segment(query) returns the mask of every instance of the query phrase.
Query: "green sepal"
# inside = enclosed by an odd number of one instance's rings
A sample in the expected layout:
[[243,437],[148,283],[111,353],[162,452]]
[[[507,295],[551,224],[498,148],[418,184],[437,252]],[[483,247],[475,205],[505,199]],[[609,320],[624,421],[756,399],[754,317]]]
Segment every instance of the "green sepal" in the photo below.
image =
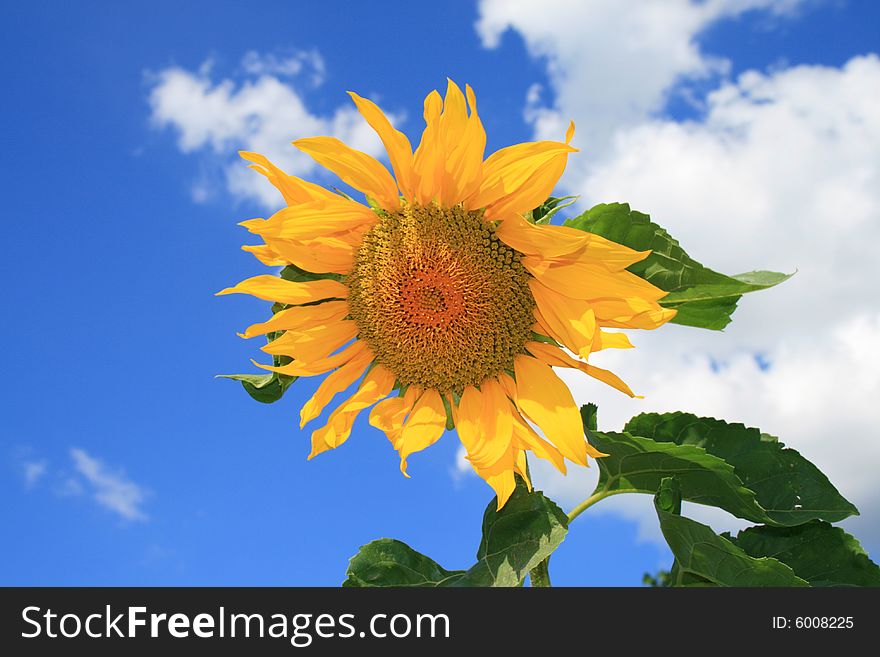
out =
[[290,385],[295,381],[297,377],[273,373],[263,374],[239,374],[219,375],[215,378],[224,378],[239,381],[251,397],[260,403],[272,403],[279,400]]
[[580,197],[575,195],[560,197],[549,197],[540,205],[529,212],[525,216],[526,220],[535,224],[549,224],[552,217],[561,210],[574,204]]

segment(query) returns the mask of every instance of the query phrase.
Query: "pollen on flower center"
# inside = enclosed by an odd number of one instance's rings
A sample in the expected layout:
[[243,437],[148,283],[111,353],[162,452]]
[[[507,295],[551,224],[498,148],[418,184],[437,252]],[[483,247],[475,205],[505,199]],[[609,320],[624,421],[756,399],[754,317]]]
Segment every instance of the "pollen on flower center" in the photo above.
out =
[[381,214],[376,225],[365,234],[348,278],[350,315],[358,327],[359,335],[373,350],[376,361],[394,373],[402,384],[459,392],[505,370],[513,370],[513,358],[525,352],[524,345],[530,339],[535,303],[527,284],[529,275],[520,261],[521,255],[497,238],[494,224],[485,220],[480,211],[409,204],[397,212]]

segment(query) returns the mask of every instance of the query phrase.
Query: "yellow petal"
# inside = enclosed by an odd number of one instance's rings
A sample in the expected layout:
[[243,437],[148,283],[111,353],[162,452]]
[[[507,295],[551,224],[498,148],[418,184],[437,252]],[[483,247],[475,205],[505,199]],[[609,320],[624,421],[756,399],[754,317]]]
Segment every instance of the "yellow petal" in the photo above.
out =
[[473,179],[481,169],[483,152],[485,147],[485,133],[476,110],[475,99],[472,91],[468,86],[468,99],[471,103],[472,115],[468,116],[466,100],[460,88],[449,78],[442,114],[439,119],[437,140],[438,146],[437,156],[440,173],[440,186],[437,192],[440,205],[450,207],[464,200],[466,187],[473,187]]
[[592,377],[616,389],[633,398],[642,398],[642,396],[636,395],[624,381],[615,374],[607,370],[585,363],[580,363],[578,369]]
[[517,454],[516,449],[512,447],[504,455],[493,467],[487,469],[475,468],[477,474],[483,478],[494,490],[497,496],[497,500],[496,511],[499,511],[505,506],[515,489],[515,479],[514,474],[516,466],[516,460]]
[[361,351],[342,366],[330,373],[321,383],[314,394],[302,407],[300,413],[300,429],[311,420],[319,416],[325,407],[332,399],[335,394],[346,389],[358,379],[372,361],[374,355],[369,351]]
[[345,199],[331,201],[315,201],[281,209],[268,220],[259,224],[247,225],[249,230],[268,239],[313,239],[324,236],[330,236],[352,230],[363,230],[373,225],[377,220],[376,214],[364,205]]
[[346,274],[352,269],[355,248],[349,235],[355,235],[359,237],[363,234],[358,231],[349,231],[328,236],[302,240],[278,240],[269,238],[270,247],[278,253],[281,258],[305,271],[316,273],[329,273]]
[[565,170],[568,152],[562,152],[550,160],[536,165],[528,179],[514,191],[499,199],[486,207],[485,216],[489,219],[497,219],[501,220],[511,217],[518,217],[537,207],[548,198]]
[[[423,392],[418,386],[409,386],[404,394],[396,397],[386,399],[376,404],[371,411],[369,418],[370,424],[384,432],[395,449],[399,450],[402,444],[401,436],[406,418],[411,411],[416,401]],[[404,476],[409,477],[405,470],[405,465],[402,460],[401,466]]]
[[483,400],[483,423],[486,435],[493,443],[498,443],[498,450],[503,445],[509,444],[513,434],[513,407],[502,385],[494,377],[481,382],[480,389]]
[[262,264],[269,266],[284,266],[290,263],[273,250],[270,246],[264,244],[262,245],[245,245],[240,248],[245,251],[252,253]]
[[562,474],[566,474],[567,469],[564,460],[563,456],[556,447],[540,436],[537,433],[517,412],[514,416],[514,435],[518,443],[521,448],[530,450],[538,457],[550,461]]
[[328,419],[328,423],[323,427],[314,431],[312,435],[312,450],[308,458],[310,459],[322,452],[340,446],[349,436],[354,422],[360,411],[383,399],[391,392],[396,377],[381,365],[376,365],[364,377],[357,392],[333,411]]
[[[447,136],[446,146],[445,173],[443,182],[442,203],[447,206],[452,206],[475,194],[479,187],[482,175],[482,163],[486,142],[486,134],[477,110],[475,94],[470,86],[466,86],[467,99],[471,115],[464,118],[461,134],[451,138]],[[450,80],[450,85],[458,90]],[[449,96],[447,92],[447,106]]]
[[549,365],[577,369],[617,389],[631,397],[637,397],[630,388],[616,375],[609,371],[575,359],[557,347],[545,343],[535,342],[526,343],[526,349],[533,355]]
[[[283,366],[272,366],[255,363],[259,368],[290,376],[314,376],[328,372],[347,363],[362,352],[370,349],[363,340],[357,340],[342,351],[310,363],[295,361]],[[262,349],[268,353],[272,353],[277,350],[271,349],[273,342]],[[286,355],[280,351],[277,355]]]
[[412,182],[413,176],[413,154],[411,145],[408,138],[401,132],[394,128],[380,108],[371,101],[361,97],[353,92],[349,92],[359,111],[383,142],[396,177],[398,186],[405,198],[412,198],[413,190]]
[[446,420],[445,408],[438,390],[430,389],[425,391],[415,404],[402,429],[399,442],[395,447],[399,453],[401,460],[401,471],[406,474],[408,456],[429,447],[440,438],[445,430]]
[[592,349],[594,335],[597,330],[596,320],[590,303],[579,299],[572,299],[550,289],[535,279],[530,279],[529,284],[540,314],[539,318],[551,333],[552,337],[582,357],[587,358]]
[[547,364],[535,358],[522,355],[516,358],[514,362],[517,391],[516,405],[520,412],[539,427],[566,458],[582,465],[587,465],[587,445],[579,412],[569,390]]
[[245,280],[232,287],[219,291],[216,296],[237,293],[249,294],[261,299],[294,305],[299,305],[332,298],[347,298],[348,288],[342,283],[336,280],[324,279],[300,282],[288,281],[277,276],[267,275],[260,275]]
[[513,433],[513,427],[509,408],[505,409],[495,389],[491,388],[484,392],[468,385],[464,390],[457,408],[456,426],[460,438],[468,453],[468,459],[478,470],[487,468],[495,464],[509,449]]
[[536,256],[525,256],[521,262],[531,274],[545,286],[565,296],[577,299],[590,299],[604,297],[635,297],[649,301],[656,301],[666,296],[667,292],[628,271],[611,272],[602,265],[581,261],[559,263],[544,260]]
[[592,351],[598,351],[606,349],[629,349],[634,347],[626,334],[613,332],[598,331],[593,341]]
[[384,209],[395,210],[399,208],[399,197],[397,185],[394,179],[385,167],[371,156],[348,146],[338,139],[331,137],[313,137],[294,141],[293,145],[308,154],[320,164],[333,172],[342,180],[354,188],[366,194],[377,201]]
[[530,492],[533,490],[528,471],[528,465],[526,452],[518,449],[515,457],[514,468],[515,472],[523,478],[527,488]]
[[547,259],[552,259],[575,253],[582,249],[589,239],[589,234],[580,230],[575,234],[544,229],[559,228],[555,226],[535,225],[520,217],[513,217],[501,223],[497,229],[496,234],[503,242],[524,254],[537,255]]
[[657,303],[634,297],[628,298],[602,298],[590,300],[590,304],[594,311],[600,326],[619,328],[635,328],[649,330],[657,328],[672,319],[676,314],[677,310],[660,307]]
[[422,134],[421,141],[414,154],[413,166],[415,190],[415,200],[422,205],[430,203],[439,192],[441,184],[443,150],[439,132],[439,123],[443,102],[438,92],[434,89],[424,100],[424,118],[426,126]]
[[595,234],[564,226],[533,224],[518,216],[509,218],[500,224],[496,233],[501,240],[522,253],[540,258],[545,261],[582,261],[599,263],[612,271],[619,271],[646,258],[652,252],[648,251],[636,251]]
[[453,200],[456,195],[457,180],[450,175],[450,155],[454,147],[461,144],[467,121],[467,112],[465,99],[460,89],[451,79],[447,79],[447,90],[441,115],[438,124],[437,150],[436,154],[439,173],[439,186],[437,190],[437,202],[444,207],[450,207],[462,199]]
[[286,355],[308,364],[324,359],[356,337],[358,332],[357,325],[351,320],[331,322],[304,330],[287,330],[281,336],[265,347],[264,351],[278,355]]
[[459,143],[464,133],[468,116],[465,98],[460,89],[451,79],[447,78],[447,91],[444,99],[443,110],[439,120],[440,137],[445,146]]
[[[486,208],[486,217],[491,218],[505,219],[511,214],[520,214],[534,208],[546,199],[564,169],[568,153],[578,150],[566,144],[558,142],[545,141],[518,144],[497,151],[483,163],[481,184],[478,192],[466,202],[470,208]],[[536,202],[532,202],[540,193],[544,195]]]
[[253,163],[250,167],[267,178],[281,193],[288,205],[294,205],[320,199],[330,199],[338,197],[336,194],[315,184],[287,174],[268,160],[265,156],[253,152],[239,151],[239,155],[244,159]]
[[386,399],[376,404],[371,411],[368,422],[373,426],[385,432],[394,447],[398,449],[400,435],[406,418],[422,391],[418,386],[409,386],[404,394]]
[[[505,505],[515,488],[514,472],[516,467],[517,445],[512,441],[499,459],[490,465],[485,465],[479,458],[475,458],[463,438],[462,442],[468,452],[467,458],[476,473],[488,483],[495,491],[498,498],[498,504],[495,510],[499,510]],[[450,398],[453,418],[457,428],[461,425],[461,409],[454,404]],[[458,434],[461,438],[461,430]]]
[[500,511],[506,504],[515,489],[515,480],[512,467],[510,470],[504,470],[498,474],[488,475],[484,478],[487,482],[495,491],[498,499],[496,511]]
[[299,332],[315,328],[322,328],[343,319],[348,313],[348,306],[346,301],[330,301],[323,303],[306,306],[297,306],[281,310],[273,315],[270,320],[249,326],[241,336],[245,338],[249,338],[278,331],[286,331]]
[[507,396],[512,400],[516,400],[516,384],[512,377],[506,373],[501,373],[498,377],[500,383]]

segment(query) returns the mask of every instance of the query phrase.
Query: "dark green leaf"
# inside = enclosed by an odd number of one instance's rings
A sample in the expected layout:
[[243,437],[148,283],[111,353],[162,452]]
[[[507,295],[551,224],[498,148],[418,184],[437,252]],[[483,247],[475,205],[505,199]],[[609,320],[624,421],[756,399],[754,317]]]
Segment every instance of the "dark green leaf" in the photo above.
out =
[[813,586],[880,586],[880,568],[870,559],[857,540],[842,529],[821,521],[814,521],[795,527],[753,527],[740,532],[733,542],[752,557],[772,557],[788,565],[800,577],[806,580]]
[[350,561],[343,587],[429,587],[446,586],[463,575],[465,571],[447,571],[431,559],[398,540],[383,538],[364,545]]
[[754,492],[745,487],[730,464],[698,447],[656,441],[627,433],[588,432],[589,443],[608,455],[597,460],[599,476],[596,492],[629,492],[655,494],[665,477],[675,476],[680,485],[684,500],[722,508],[735,515],[757,522],[766,522],[766,514],[756,500]]
[[500,512],[496,511],[496,499],[490,503],[484,515],[482,530],[483,534],[477,555],[477,563],[467,571],[450,571],[399,541],[382,538],[365,546],[351,560],[344,586],[481,586],[512,587],[521,586],[528,572],[551,554],[562,541],[567,531],[568,517],[551,501],[538,492],[529,492],[522,481],[518,478],[516,490]]
[[701,418],[688,413],[677,412],[664,414],[649,413],[636,416],[625,425],[624,431],[663,445],[699,448],[730,465],[744,486],[754,493],[757,503],[763,511],[758,515],[741,514],[728,507],[722,507],[738,516],[757,522],[778,525],[796,525],[817,519],[835,522],[858,513],[857,509],[841,495],[824,474],[796,451],[786,447],[774,437],[763,435],[756,429],[711,418]]
[[676,497],[675,479],[666,477],[661,484],[655,497],[655,507],[663,534],[675,558],[676,563],[672,573],[673,585],[680,586],[708,585],[734,587],[760,586],[780,587],[808,586],[807,582],[795,575],[790,567],[771,557],[754,558],[726,539],[715,534],[710,527],[673,513],[669,503]]
[[586,430],[589,431],[597,431],[598,421],[597,415],[598,413],[598,409],[596,405],[592,403],[588,403],[581,408],[582,421]]
[[629,270],[669,293],[660,303],[664,306],[677,309],[678,313],[672,322],[696,327],[720,330],[728,324],[742,294],[772,287],[788,279],[791,275],[762,271],[729,276],[714,271],[693,260],[665,230],[651,221],[648,215],[631,210],[628,204],[612,203],[597,205],[579,216],[566,221],[564,225],[600,235],[613,241],[641,251],[652,250],[651,254],[644,260],[630,266]]
[[262,403],[272,403],[280,399],[286,390],[297,377],[287,376],[274,373],[260,374],[243,374],[217,375],[217,378],[225,378],[240,381],[245,389],[252,398]]
[[496,511],[496,500],[491,501],[484,514],[481,543],[477,555],[478,562],[455,584],[462,586],[519,586],[529,571],[551,554],[563,540],[567,531],[568,519],[565,513],[554,503],[538,491],[529,492],[521,479],[517,478],[516,490],[500,512]]

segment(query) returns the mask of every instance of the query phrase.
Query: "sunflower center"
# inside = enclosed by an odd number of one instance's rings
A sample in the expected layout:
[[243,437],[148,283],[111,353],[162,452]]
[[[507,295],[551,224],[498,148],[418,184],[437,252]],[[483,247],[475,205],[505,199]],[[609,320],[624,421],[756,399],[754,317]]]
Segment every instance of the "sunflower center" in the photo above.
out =
[[514,357],[523,353],[534,323],[535,304],[527,284],[529,275],[520,261],[521,255],[497,238],[494,224],[484,220],[481,211],[466,211],[460,207],[445,208],[408,205],[399,211],[381,215],[376,225],[365,234],[348,278],[350,312],[362,338],[371,347],[377,361],[394,373],[402,384],[459,392],[505,370],[512,370]]

